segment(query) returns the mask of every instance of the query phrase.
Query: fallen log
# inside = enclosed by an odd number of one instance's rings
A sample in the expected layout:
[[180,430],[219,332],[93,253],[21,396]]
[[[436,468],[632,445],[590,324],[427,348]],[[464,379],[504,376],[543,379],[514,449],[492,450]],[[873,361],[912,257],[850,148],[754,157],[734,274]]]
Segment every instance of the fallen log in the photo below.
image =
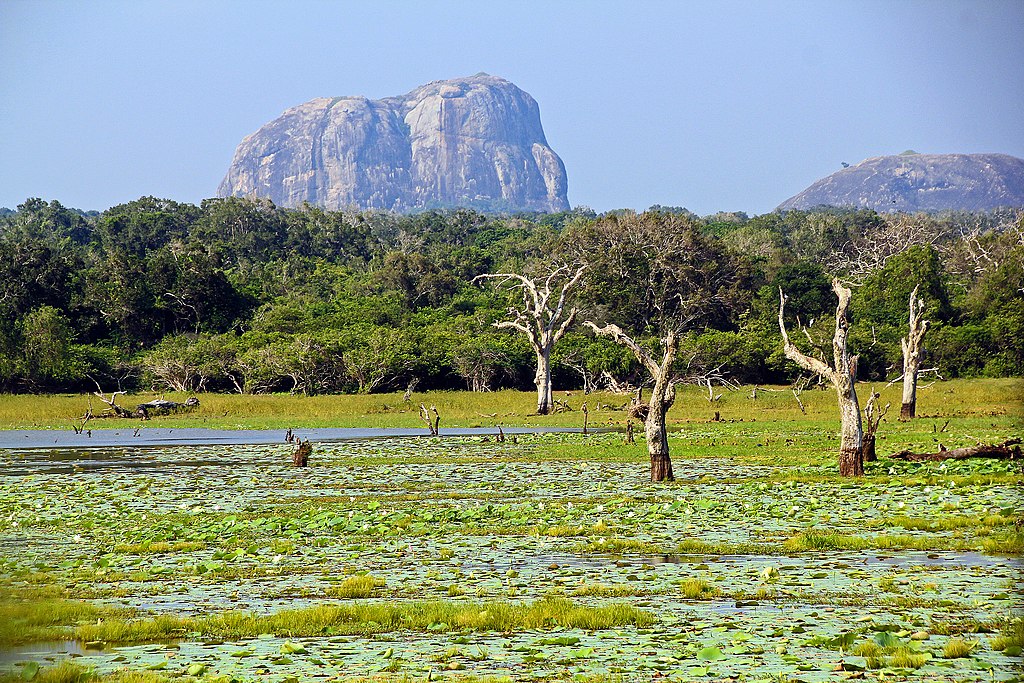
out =
[[140,404],[136,406],[136,415],[147,419],[152,414],[165,414],[182,411],[186,411],[198,407],[200,403],[196,397],[190,397],[183,403],[162,399],[156,399],[152,401]]
[[1022,455],[1020,445],[1021,439],[1015,438],[1006,441],[1001,444],[986,444],[949,450],[944,449],[934,453],[914,453],[908,450],[901,451],[888,456],[893,459],[915,462],[952,460],[960,460],[972,458],[984,458],[1014,460],[1021,459]]

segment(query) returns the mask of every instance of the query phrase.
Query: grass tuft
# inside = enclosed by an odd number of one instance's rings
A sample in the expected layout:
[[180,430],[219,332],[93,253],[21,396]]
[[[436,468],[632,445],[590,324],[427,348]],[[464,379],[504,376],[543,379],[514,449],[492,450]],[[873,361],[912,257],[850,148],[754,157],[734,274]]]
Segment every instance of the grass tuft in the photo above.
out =
[[943,657],[947,659],[956,659],[968,657],[974,649],[978,646],[979,641],[974,640],[970,641],[955,637],[948,640],[943,649]]
[[326,591],[328,596],[348,599],[365,598],[371,597],[375,589],[386,585],[385,580],[371,575],[361,575],[348,578],[339,585],[328,587]]
[[707,581],[702,579],[689,578],[682,581],[680,585],[682,596],[688,599],[698,600],[709,599],[718,596],[721,591],[716,587]]

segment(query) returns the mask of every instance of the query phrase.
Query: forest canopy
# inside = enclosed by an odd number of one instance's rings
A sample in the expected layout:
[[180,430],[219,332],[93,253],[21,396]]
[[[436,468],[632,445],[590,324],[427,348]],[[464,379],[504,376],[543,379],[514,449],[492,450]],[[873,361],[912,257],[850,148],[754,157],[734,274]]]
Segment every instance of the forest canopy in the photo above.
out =
[[[487,215],[469,210],[430,211],[412,215],[364,211],[327,211],[311,206],[286,211],[266,201],[231,198],[204,200],[199,206],[148,196],[98,213],[72,210],[55,201],[31,199],[0,216],[0,388],[11,393],[95,389],[95,384],[130,389],[306,393],[390,391],[415,381],[419,389],[529,388],[535,373],[534,351],[522,334],[495,327],[515,303],[509,290],[473,283],[478,276],[499,272],[539,276],[558,263],[588,265],[574,301],[584,318],[624,323],[650,343],[667,320],[685,315],[677,364],[715,366],[732,381],[761,384],[790,382],[797,372],[783,357],[777,318],[779,289],[786,291],[788,324],[807,326],[806,350],[829,341],[835,305],[830,283],[835,276],[852,286],[850,346],[860,355],[859,378],[881,380],[898,376],[910,294],[916,286],[932,328],[925,342],[925,364],[945,376],[1024,376],[1024,222],[1015,210],[980,214],[911,215],[828,209],[764,214],[721,213],[702,218],[682,209],[655,207],[640,215],[621,210],[599,216],[585,207],[557,214]],[[556,389],[599,388],[610,382],[640,382],[644,375],[629,351],[576,325],[570,328],[551,353]]]

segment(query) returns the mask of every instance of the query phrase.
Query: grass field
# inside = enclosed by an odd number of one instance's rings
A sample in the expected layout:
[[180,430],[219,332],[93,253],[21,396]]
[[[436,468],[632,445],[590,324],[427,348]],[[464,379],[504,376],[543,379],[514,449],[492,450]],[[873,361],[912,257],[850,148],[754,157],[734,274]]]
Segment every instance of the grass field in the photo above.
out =
[[[501,443],[482,437],[416,437],[316,443],[309,469],[290,467],[290,444],[31,449],[7,451],[0,472],[0,681],[220,682],[573,680],[578,681],[831,681],[841,677],[934,681],[1019,680],[1024,628],[1021,612],[1021,465],[1017,462],[983,460],[922,464],[885,460],[887,453],[1001,441],[1024,433],[1020,380],[941,382],[921,392],[918,420],[900,423],[896,404],[879,430],[879,460],[855,481],[837,476],[835,400],[831,392],[805,391],[803,415],[788,390],[728,393],[715,404],[688,388],[670,414],[675,483],[650,483],[644,444],[624,445],[621,433],[528,435]],[[624,396],[567,396],[574,411],[534,417],[531,393],[417,394],[411,407],[398,395],[316,397],[204,395],[196,413],[153,419],[148,426],[297,429],[345,426],[418,427],[418,402],[439,407],[443,426],[582,426],[581,403],[587,400],[591,426],[622,427]],[[67,428],[88,402],[83,396],[0,397],[0,421],[6,428]],[[91,421],[92,427],[142,424],[131,420]],[[899,402],[894,386],[882,401]]]
[[[404,402],[401,394],[303,396],[282,394],[266,395],[200,394],[201,407],[193,413],[156,417],[147,423],[151,426],[239,429],[275,429],[329,427],[420,427],[419,404],[437,405],[444,426],[543,426],[582,427],[582,403],[587,402],[592,426],[624,426],[626,417],[621,409],[629,397],[606,393],[556,392],[556,398],[566,401],[573,410],[545,416],[536,416],[536,395],[532,392],[501,391],[488,393],[450,392],[415,393],[411,402]],[[752,387],[720,392],[723,397],[711,404],[704,389],[683,386],[668,418],[672,424],[710,421],[717,411],[723,420],[809,421],[827,423],[836,419],[835,396],[830,390],[810,389],[800,395],[807,414],[803,414],[788,387],[759,388],[756,399],[751,398]],[[918,413],[923,417],[1018,419],[1024,414],[1024,379],[1003,379],[999,380],[960,380],[937,383],[919,392]],[[98,414],[105,406],[91,395],[0,395],[0,429],[69,429],[90,406]],[[118,397],[119,404],[128,407],[159,397],[183,402],[189,395],[148,393]],[[900,386],[880,387],[882,404],[891,403],[890,422],[899,412]],[[92,428],[117,427],[129,421],[112,418],[90,421]],[[872,385],[863,383],[857,386],[863,405]]]

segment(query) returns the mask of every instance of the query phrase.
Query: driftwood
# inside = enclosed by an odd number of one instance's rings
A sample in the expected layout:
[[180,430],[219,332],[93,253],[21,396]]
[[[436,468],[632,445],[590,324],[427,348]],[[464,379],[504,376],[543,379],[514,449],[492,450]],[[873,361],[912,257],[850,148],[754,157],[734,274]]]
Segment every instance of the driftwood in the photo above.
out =
[[1022,456],[1020,445],[1021,439],[1015,438],[1006,441],[1001,444],[986,444],[949,450],[943,449],[935,453],[914,453],[907,450],[892,454],[888,458],[913,462],[952,460],[960,460],[972,458],[989,458],[993,459],[1020,460]]
[[293,453],[292,458],[293,466],[298,467],[307,467],[310,455],[312,454],[312,444],[307,440],[305,441],[300,441],[297,448]]

